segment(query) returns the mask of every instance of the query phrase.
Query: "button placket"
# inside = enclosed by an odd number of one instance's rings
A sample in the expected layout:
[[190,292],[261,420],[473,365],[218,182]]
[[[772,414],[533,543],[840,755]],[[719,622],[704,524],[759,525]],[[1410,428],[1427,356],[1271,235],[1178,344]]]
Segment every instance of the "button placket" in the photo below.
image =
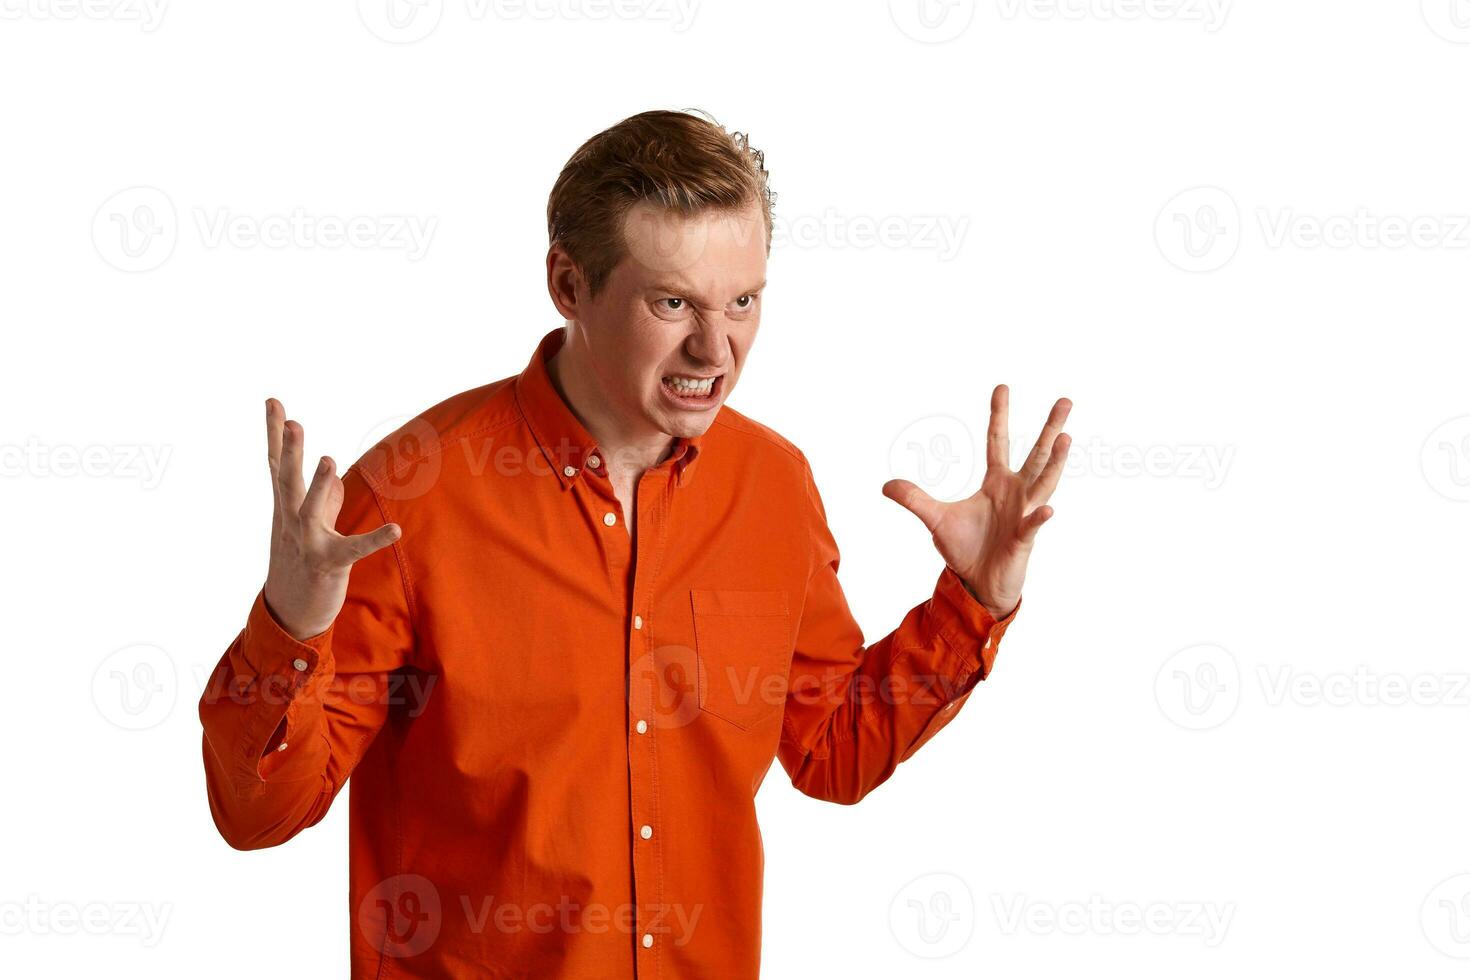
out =
[[[660,842],[653,833],[659,817],[659,802],[655,793],[658,745],[657,732],[648,719],[657,719],[659,706],[647,700],[658,697],[659,681],[638,684],[627,714],[632,731],[628,736],[630,791],[629,828],[635,835],[633,852],[633,898],[640,945],[638,952],[653,957],[659,956],[650,927],[663,899],[663,884],[658,875],[662,862]],[[659,565],[659,551],[664,545],[667,496],[664,487],[657,484],[657,478],[672,479],[668,470],[649,472],[640,481],[634,503],[639,530],[634,543],[634,570],[630,609],[651,609],[652,596],[645,593],[647,583]],[[640,613],[632,615],[632,629],[626,633],[630,664],[652,664],[655,649],[652,634]],[[659,975],[659,963],[641,956],[635,962],[635,975],[647,977]]]

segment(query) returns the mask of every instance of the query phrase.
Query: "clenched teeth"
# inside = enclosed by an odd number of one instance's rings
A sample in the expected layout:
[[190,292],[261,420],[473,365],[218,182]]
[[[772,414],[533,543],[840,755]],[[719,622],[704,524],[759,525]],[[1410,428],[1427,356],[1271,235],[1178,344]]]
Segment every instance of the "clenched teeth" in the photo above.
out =
[[709,378],[701,380],[676,376],[663,377],[663,382],[681,394],[700,395],[711,393],[715,378]]

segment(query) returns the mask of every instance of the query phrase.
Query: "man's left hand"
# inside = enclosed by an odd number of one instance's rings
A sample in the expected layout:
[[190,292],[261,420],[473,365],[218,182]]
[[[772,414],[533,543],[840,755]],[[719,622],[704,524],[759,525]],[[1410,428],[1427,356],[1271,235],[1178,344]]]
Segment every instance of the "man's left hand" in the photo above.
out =
[[1038,529],[1055,513],[1046,502],[1058,484],[1071,439],[1062,429],[1073,403],[1062,397],[1055,404],[1032,451],[1019,471],[1009,469],[1008,388],[1002,383],[993,391],[987,441],[987,468],[981,487],[967,500],[939,502],[911,481],[894,478],[883,485],[883,493],[916,515],[932,533],[934,544],[950,569],[998,621],[1010,614],[1019,602],[1024,574]]

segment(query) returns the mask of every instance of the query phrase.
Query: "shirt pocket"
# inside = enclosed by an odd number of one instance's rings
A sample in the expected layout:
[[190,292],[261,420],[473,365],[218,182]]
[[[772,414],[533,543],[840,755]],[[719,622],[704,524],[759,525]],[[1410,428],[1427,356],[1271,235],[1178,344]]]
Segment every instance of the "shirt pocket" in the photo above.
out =
[[691,590],[698,667],[699,705],[702,710],[746,730],[779,713],[784,704],[792,640],[786,591]]

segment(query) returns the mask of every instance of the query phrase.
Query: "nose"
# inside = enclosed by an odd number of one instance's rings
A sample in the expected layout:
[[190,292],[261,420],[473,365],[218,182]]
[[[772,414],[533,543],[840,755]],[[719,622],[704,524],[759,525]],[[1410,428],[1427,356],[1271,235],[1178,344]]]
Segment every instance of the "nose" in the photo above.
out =
[[727,331],[720,315],[700,319],[686,340],[685,347],[686,353],[694,362],[714,366],[726,364],[729,359],[727,355],[729,348]]

